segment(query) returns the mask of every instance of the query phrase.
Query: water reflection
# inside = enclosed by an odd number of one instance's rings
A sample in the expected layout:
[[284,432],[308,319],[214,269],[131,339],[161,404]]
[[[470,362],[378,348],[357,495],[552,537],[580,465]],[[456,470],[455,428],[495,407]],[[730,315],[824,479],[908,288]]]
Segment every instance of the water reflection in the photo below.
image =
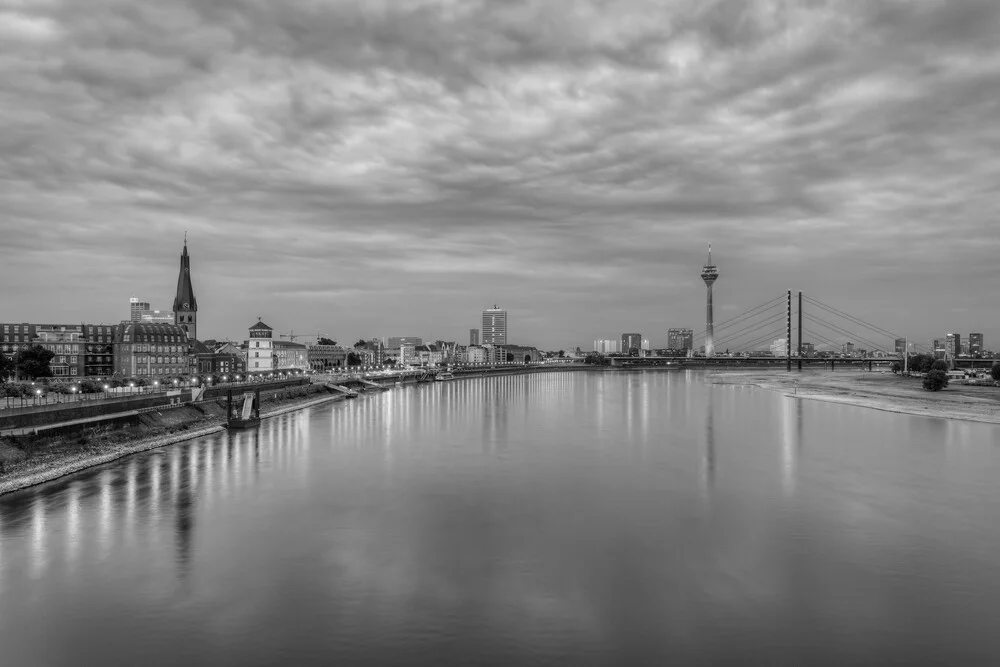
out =
[[706,421],[704,447],[702,461],[702,491],[705,496],[710,496],[714,486],[715,476],[715,435],[714,412],[715,392],[712,388],[707,393]]
[[751,389],[706,386],[690,372],[606,372],[466,380],[392,390],[265,421],[258,431],[230,432],[150,452],[0,500],[0,641],[10,664],[88,664],[51,658],[40,626],[69,642],[87,618],[85,651],[115,647],[105,664],[201,664],[280,663],[275,647],[294,646],[298,663],[389,664],[401,654],[430,664],[447,649],[463,664],[736,664],[764,650],[761,664],[856,664],[860,654],[887,665],[900,645],[975,659],[996,645],[990,623],[1000,615],[1000,550],[998,429],[803,401]]

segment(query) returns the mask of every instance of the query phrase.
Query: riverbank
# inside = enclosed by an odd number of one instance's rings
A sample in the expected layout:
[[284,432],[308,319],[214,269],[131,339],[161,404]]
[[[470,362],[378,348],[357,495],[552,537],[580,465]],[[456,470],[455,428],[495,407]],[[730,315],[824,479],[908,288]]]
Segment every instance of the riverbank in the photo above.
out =
[[713,384],[729,384],[759,387],[799,398],[846,404],[899,413],[1000,424],[1000,388],[954,384],[938,392],[930,392],[923,389],[920,378],[855,370],[821,371],[808,370],[803,372],[765,371],[728,371],[711,373],[708,377]]
[[[214,399],[205,402],[143,415],[139,426],[123,429],[96,429],[70,435],[47,438],[0,438],[0,461],[3,467],[0,473],[0,495],[46,482],[136,453],[173,444],[223,431],[226,411],[224,399]],[[279,390],[261,395],[261,417],[268,418],[320,404],[344,399],[342,394],[334,393],[322,385],[316,384]]]

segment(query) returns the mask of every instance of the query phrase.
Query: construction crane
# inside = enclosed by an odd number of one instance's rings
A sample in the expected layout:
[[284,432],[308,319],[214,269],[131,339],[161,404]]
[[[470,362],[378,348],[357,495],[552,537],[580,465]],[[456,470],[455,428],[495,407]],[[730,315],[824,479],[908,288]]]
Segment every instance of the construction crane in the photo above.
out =
[[300,334],[294,334],[294,328],[287,333],[279,333],[279,336],[283,338],[288,338],[292,343],[297,338],[304,337]]

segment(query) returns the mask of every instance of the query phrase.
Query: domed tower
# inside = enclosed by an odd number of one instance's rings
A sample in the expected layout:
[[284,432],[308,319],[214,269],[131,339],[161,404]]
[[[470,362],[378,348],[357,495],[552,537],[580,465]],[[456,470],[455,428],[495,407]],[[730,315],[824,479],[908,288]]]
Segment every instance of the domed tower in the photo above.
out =
[[190,272],[190,259],[187,248],[185,235],[183,250],[180,259],[180,270],[178,279],[176,295],[173,304],[174,322],[185,330],[189,341],[197,339],[197,304],[194,293]]
[[707,315],[706,324],[705,353],[706,357],[711,357],[714,355],[713,328],[713,285],[719,276],[718,268],[712,263],[711,252],[711,244],[709,244],[708,256],[708,260],[702,271],[701,276],[707,287]]

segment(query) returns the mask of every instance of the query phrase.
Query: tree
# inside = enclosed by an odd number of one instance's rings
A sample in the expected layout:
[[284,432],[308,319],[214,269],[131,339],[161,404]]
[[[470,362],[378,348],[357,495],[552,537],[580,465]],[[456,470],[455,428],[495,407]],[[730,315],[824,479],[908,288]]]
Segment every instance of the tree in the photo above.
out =
[[363,349],[367,347],[368,345],[367,340],[366,342],[364,339],[360,339],[353,345],[354,349]]
[[995,362],[991,368],[991,371],[990,371],[992,379],[996,381],[1000,381],[1000,362]]
[[945,371],[949,370],[949,366],[947,362],[941,359],[938,359],[933,362],[931,366],[931,370],[936,370]]
[[923,386],[925,390],[932,391],[938,391],[948,386],[949,379],[946,371],[934,369],[929,371],[923,379]]
[[894,374],[897,374],[902,371],[903,366],[901,362],[895,360],[891,365],[891,369]]
[[564,358],[565,356],[565,351],[563,350],[559,350],[558,353],[558,357],[560,358]]
[[357,354],[353,352],[349,352],[347,356],[347,366],[357,366],[361,365],[361,357]]
[[52,373],[49,365],[51,360],[55,356],[54,352],[50,351],[39,345],[35,345],[31,347],[20,351],[17,356],[17,368],[19,373],[30,380],[34,380],[41,377],[51,377]]
[[318,345],[323,345],[336,346],[337,342],[329,338],[324,337],[320,337],[317,342]]
[[931,370],[931,368],[935,360],[933,356],[928,354],[918,354],[909,357],[908,364],[909,370],[912,372],[925,373]]
[[8,377],[13,375],[15,372],[16,364],[13,358],[8,357],[4,354],[0,353],[0,383],[4,383]]

